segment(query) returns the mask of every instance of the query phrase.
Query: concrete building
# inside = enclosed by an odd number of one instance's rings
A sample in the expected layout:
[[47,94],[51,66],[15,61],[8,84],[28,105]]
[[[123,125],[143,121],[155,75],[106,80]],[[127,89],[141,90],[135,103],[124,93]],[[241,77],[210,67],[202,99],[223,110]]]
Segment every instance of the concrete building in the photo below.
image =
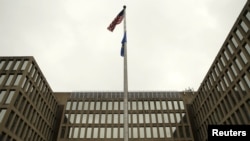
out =
[[1,57],[0,60],[0,140],[3,141],[47,141],[56,139],[57,130],[56,129],[58,118],[56,117],[58,104],[56,99],[51,89],[41,71],[39,67],[33,57]]
[[[250,3],[248,0],[231,30],[197,91],[174,92],[166,91],[129,92],[129,140],[143,140],[198,141],[207,141],[207,127],[212,124],[229,125],[234,125],[239,124],[250,125],[250,35],[249,31],[250,25]],[[67,141],[74,140],[78,141],[83,140],[115,140],[119,141],[123,140],[123,92],[53,92],[33,57],[25,56],[20,56],[16,57],[0,57],[0,141]]]
[[196,140],[205,141],[207,137],[207,124],[250,124],[250,39],[249,41],[250,35],[249,29],[250,27],[250,5],[249,1],[248,1],[240,14],[222,46],[214,61],[199,88],[197,92],[197,95],[192,103],[192,111],[191,115],[193,120],[193,124],[195,135]]
[[[76,92],[74,93],[55,93],[56,97],[60,98],[62,105],[65,105],[62,115],[61,124],[58,141],[67,141],[70,139],[98,140],[110,140],[123,141],[123,129],[124,124],[123,119],[123,92]],[[182,98],[189,94],[185,94],[178,92],[129,92],[128,98],[129,140],[143,140],[147,141],[171,140],[193,141],[193,136],[185,104]]]

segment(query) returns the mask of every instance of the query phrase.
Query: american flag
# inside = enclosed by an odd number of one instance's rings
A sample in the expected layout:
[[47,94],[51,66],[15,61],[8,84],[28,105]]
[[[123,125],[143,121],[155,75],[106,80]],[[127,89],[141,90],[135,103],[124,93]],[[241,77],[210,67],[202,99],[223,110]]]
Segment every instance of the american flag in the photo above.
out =
[[124,17],[124,8],[115,18],[108,27],[107,29],[112,32],[114,31],[112,30],[114,30],[116,25],[121,23]]

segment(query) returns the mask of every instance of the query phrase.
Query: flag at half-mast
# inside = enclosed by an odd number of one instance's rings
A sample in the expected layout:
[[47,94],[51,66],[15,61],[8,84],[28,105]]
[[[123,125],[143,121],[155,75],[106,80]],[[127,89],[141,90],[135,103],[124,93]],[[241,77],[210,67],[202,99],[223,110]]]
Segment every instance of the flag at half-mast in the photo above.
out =
[[121,23],[124,17],[124,8],[123,10],[119,12],[119,13],[111,23],[108,27],[107,29],[112,32],[113,32],[114,28],[115,30],[116,25]]

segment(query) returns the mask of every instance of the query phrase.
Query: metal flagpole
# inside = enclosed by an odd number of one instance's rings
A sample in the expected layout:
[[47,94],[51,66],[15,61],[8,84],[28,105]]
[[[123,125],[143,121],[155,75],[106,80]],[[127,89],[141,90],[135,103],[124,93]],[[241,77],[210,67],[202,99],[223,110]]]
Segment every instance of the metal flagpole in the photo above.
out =
[[[124,44],[124,141],[128,141],[129,134],[128,123],[128,83],[127,66],[127,40]],[[124,10],[124,22],[123,20],[124,26],[124,34],[127,34],[126,27],[126,7],[125,5],[123,6]]]

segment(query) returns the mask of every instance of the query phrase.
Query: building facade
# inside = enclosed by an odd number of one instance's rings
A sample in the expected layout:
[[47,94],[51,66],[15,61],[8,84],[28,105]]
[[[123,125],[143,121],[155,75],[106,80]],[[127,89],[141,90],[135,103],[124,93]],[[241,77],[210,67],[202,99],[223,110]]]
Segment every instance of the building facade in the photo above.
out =
[[[129,92],[129,101],[128,105],[129,121],[129,140],[149,140],[192,141],[208,141],[207,128],[211,124],[220,125],[250,125],[250,30],[250,3],[248,0],[223,44],[200,86],[196,92],[189,91],[187,92],[159,92],[155,91],[141,92]],[[33,57],[25,56],[17,57],[0,57],[0,141],[51,141],[110,140],[122,141],[124,136],[123,131],[123,92],[53,92]]]
[[[110,140],[123,141],[124,133],[123,132],[124,127],[123,116],[124,112],[123,105],[123,92],[76,92],[74,93],[55,93],[56,97],[61,97],[61,104],[65,105],[62,116],[60,130],[58,138],[58,141],[64,141],[81,139],[90,141],[97,140]],[[172,141],[176,140],[181,141],[193,141],[193,136],[186,108],[182,98],[182,93],[178,92],[129,92],[128,95],[129,140],[135,140],[154,141],[165,140],[167,139]]]
[[56,119],[57,107],[57,101],[51,89],[37,64],[33,57],[1,57],[0,60],[0,140],[3,141],[51,141],[56,139],[57,130],[55,130],[57,118]]
[[195,138],[199,141],[205,141],[207,138],[207,126],[210,124],[227,124],[231,125],[238,124],[250,124],[250,39],[250,31],[249,33],[250,25],[250,5],[249,1],[248,1],[239,16],[227,37],[209,70],[197,92],[197,95],[192,103],[192,111],[191,115],[194,122],[193,127],[194,125]]

